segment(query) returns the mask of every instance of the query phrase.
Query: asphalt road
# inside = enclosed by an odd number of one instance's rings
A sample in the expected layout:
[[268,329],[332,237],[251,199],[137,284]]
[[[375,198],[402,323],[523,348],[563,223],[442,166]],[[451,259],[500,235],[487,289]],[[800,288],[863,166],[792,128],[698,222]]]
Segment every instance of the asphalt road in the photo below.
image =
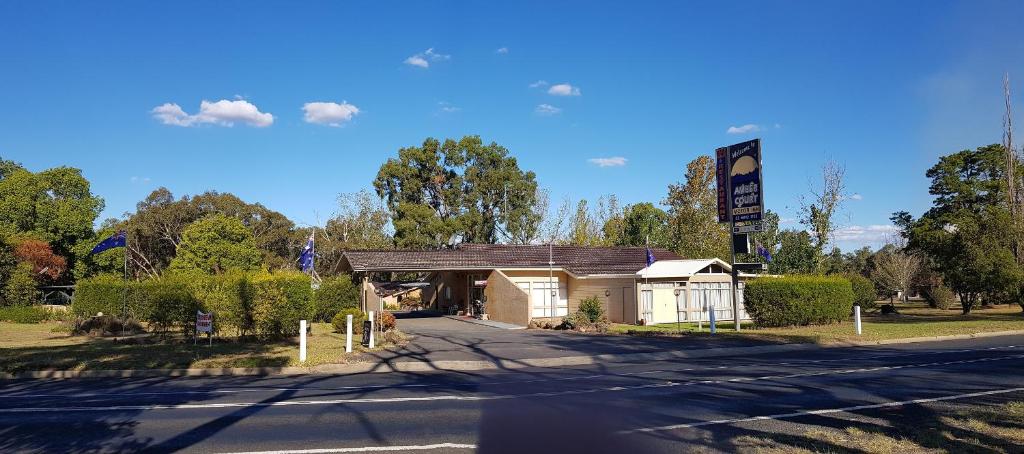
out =
[[942,423],[934,406],[960,403],[993,404],[1024,399],[1024,335],[971,340],[866,348],[836,348],[790,353],[636,364],[616,363],[585,367],[454,373],[397,373],[331,376],[44,380],[0,381],[0,452],[173,452],[376,452],[380,451],[463,452],[682,452],[700,446],[710,451],[732,452],[737,434],[787,438],[783,425],[796,421],[840,428],[856,423],[891,428],[911,420],[930,430]]

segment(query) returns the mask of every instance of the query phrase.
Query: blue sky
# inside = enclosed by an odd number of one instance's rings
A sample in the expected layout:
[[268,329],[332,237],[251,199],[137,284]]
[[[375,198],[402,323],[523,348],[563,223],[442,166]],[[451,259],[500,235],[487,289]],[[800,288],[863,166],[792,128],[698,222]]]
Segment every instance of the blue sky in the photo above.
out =
[[234,193],[309,224],[332,214],[337,194],[368,188],[380,164],[403,146],[420,144],[424,138],[476,134],[505,146],[551,191],[553,200],[615,194],[625,203],[662,200],[668,184],[681,180],[687,162],[720,146],[756,137],[763,139],[766,204],[794,228],[799,199],[828,156],[845,165],[850,198],[840,216],[840,247],[878,244],[891,212],[904,209],[920,215],[930,204],[924,172],[941,154],[1001,141],[1001,77],[1008,70],[1015,81],[1015,104],[1024,107],[1024,41],[1017,30],[1024,3],[975,1],[881,2],[484,2],[200,2],[11,2],[0,3],[0,155],[36,170],[59,165],[81,167],[107,205],[104,217],[121,215],[156,187],[166,186],[178,196],[213,189]]

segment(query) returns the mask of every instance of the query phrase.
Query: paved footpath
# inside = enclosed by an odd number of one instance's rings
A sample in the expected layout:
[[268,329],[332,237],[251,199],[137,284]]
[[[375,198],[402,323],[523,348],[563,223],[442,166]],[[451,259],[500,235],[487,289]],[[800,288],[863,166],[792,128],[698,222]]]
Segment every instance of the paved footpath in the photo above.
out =
[[788,441],[799,440],[799,434],[787,433],[784,424],[803,423],[840,428],[855,425],[885,432],[909,423],[920,431],[943,431],[937,407],[968,402],[985,405],[1024,399],[1024,335],[873,347],[833,348],[712,358],[600,364],[578,367],[449,372],[249,377],[43,380],[5,380],[0,388],[0,452],[331,452],[636,452],[683,452],[699,446],[715,453],[736,451],[736,435],[754,435]]

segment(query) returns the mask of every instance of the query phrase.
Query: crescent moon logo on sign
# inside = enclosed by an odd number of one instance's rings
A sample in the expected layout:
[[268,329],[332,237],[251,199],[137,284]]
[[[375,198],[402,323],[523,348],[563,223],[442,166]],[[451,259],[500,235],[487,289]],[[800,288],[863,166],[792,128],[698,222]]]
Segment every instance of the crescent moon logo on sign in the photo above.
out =
[[752,173],[756,171],[758,166],[755,160],[750,156],[742,156],[732,166],[730,174],[733,176],[744,175]]

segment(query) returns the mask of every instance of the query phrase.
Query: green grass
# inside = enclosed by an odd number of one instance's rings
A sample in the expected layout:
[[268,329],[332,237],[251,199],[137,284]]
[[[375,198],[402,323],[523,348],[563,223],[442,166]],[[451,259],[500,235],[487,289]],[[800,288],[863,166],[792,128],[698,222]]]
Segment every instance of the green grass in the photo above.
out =
[[[735,332],[733,323],[728,321],[717,324],[717,335],[757,339],[775,342],[791,342],[824,344],[855,341],[874,341],[904,338],[967,334],[1015,330],[1024,330],[1024,316],[1018,306],[986,309],[977,309],[969,315],[961,315],[959,309],[942,310],[929,308],[921,302],[898,305],[900,316],[883,316],[876,313],[863,314],[862,336],[856,336],[852,320],[837,324],[776,328],[757,328],[751,323],[743,323],[740,333]],[[661,334],[668,336],[685,336],[707,334],[709,330],[707,323],[698,331],[696,323],[681,323],[681,334],[675,323],[648,326],[637,326],[621,324],[613,324],[610,329],[611,333],[644,335]]]
[[314,323],[312,335],[307,340],[307,362],[298,362],[298,340],[262,343],[258,342],[239,342],[233,339],[215,340],[212,346],[206,345],[201,338],[199,345],[193,345],[191,338],[177,336],[147,343],[117,342],[109,338],[92,338],[85,336],[72,336],[61,332],[59,323],[19,324],[0,322],[0,372],[16,372],[38,370],[100,370],[295,366],[311,366],[330,363],[343,363],[352,361],[357,353],[365,351],[354,338],[354,354],[349,356],[344,353],[344,335],[331,332],[334,328],[328,323]]

